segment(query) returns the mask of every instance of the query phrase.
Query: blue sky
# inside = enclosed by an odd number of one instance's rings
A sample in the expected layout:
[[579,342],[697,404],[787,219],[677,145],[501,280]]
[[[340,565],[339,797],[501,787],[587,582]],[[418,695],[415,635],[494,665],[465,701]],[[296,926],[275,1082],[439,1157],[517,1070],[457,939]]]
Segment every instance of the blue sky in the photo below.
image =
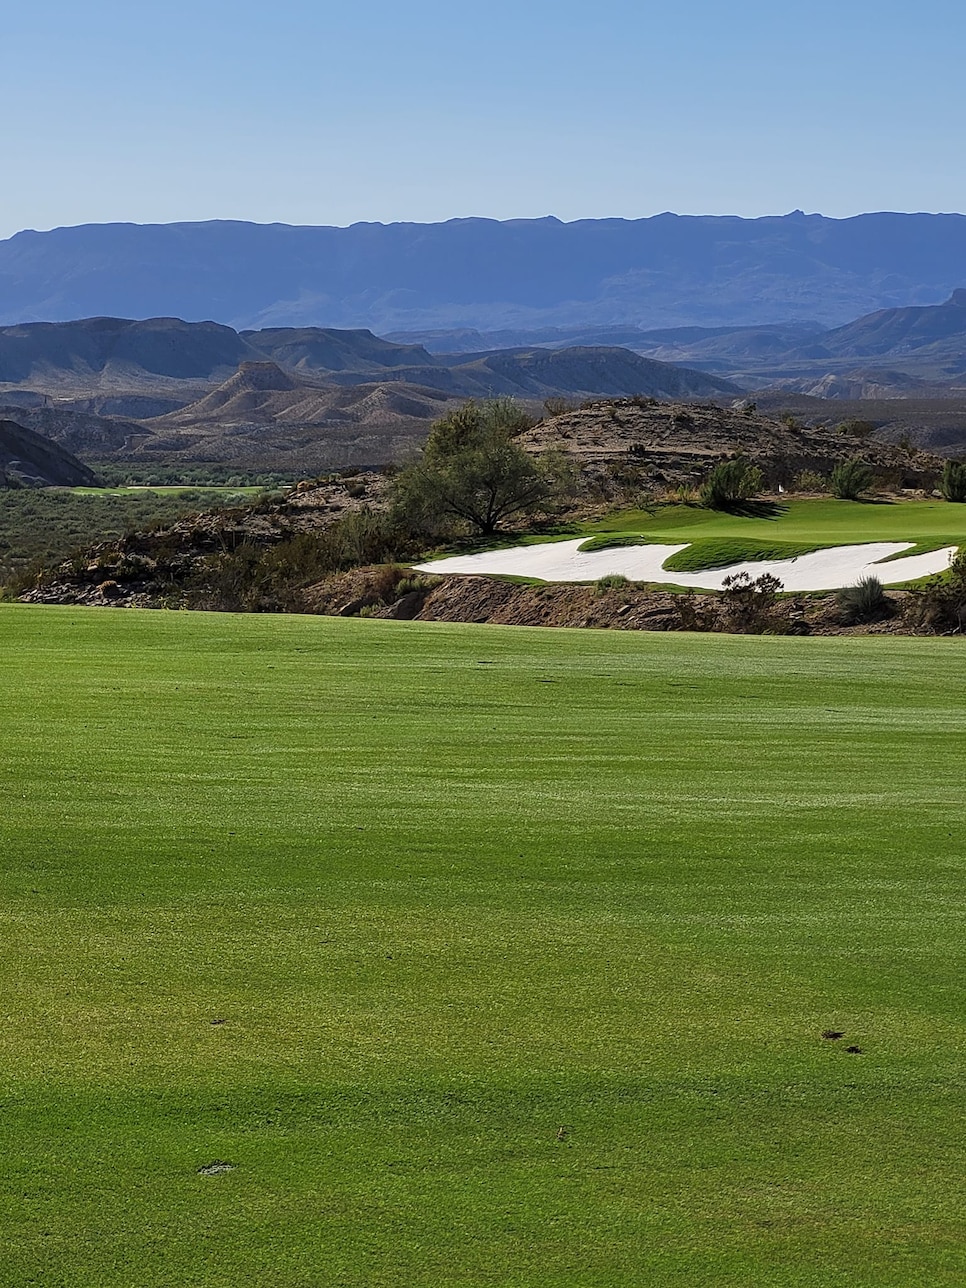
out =
[[960,71],[966,24],[963,0],[852,0],[770,1],[492,0],[488,3],[278,0],[273,4],[233,1],[8,0],[0,12],[5,127],[0,135],[0,233],[86,222],[230,218],[301,223],[446,219],[457,216],[639,217],[659,212],[773,214],[799,208],[840,217],[871,209],[966,211],[966,100]]

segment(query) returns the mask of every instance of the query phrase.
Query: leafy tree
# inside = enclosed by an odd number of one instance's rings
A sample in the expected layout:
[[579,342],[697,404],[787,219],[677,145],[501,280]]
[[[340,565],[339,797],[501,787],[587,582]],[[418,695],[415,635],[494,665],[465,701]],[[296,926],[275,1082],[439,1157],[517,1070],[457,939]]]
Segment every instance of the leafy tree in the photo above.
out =
[[527,413],[509,398],[480,403],[469,402],[433,425],[421,458],[400,472],[394,480],[393,497],[396,512],[420,530],[438,533],[457,522],[476,532],[487,536],[517,517],[550,508],[573,484],[572,468],[561,453],[548,453],[537,460],[513,440],[533,423]]
[[939,490],[946,501],[961,503],[966,502],[966,462],[948,460],[944,467]]
[[755,496],[763,487],[762,471],[740,455],[729,460],[723,461],[713,468],[700,488],[699,497],[701,504],[711,509],[728,510]]
[[857,500],[863,491],[869,488],[873,481],[873,474],[870,468],[857,457],[838,463],[833,470],[831,478],[832,493],[839,499]]

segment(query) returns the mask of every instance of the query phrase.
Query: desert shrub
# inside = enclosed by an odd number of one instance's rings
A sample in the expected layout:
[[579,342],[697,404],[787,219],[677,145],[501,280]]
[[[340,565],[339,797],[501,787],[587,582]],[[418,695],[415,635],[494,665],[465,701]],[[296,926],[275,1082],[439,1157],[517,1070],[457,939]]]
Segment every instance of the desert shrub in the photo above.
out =
[[371,564],[387,565],[374,573],[377,596],[392,595],[405,572],[395,562],[415,554],[415,540],[407,530],[398,526],[389,513],[364,508],[348,513],[318,533],[301,533],[267,546],[247,541],[232,549],[215,553],[200,561],[186,583],[187,602],[193,607],[225,611],[297,611],[303,606],[303,590],[332,574]]
[[631,585],[629,580],[624,574],[615,574],[606,575],[598,579],[595,585],[595,590],[597,594],[603,594],[610,590],[626,588]]
[[724,611],[722,624],[725,630],[740,634],[760,634],[769,633],[777,629],[779,624],[775,611],[777,597],[782,588],[782,582],[771,574],[764,573],[755,580],[746,571],[726,577],[723,582],[722,598]]
[[829,482],[828,478],[812,470],[803,470],[796,478],[793,485],[795,491],[807,493],[820,492],[828,492]]
[[917,628],[942,633],[960,633],[966,630],[966,549],[959,551],[946,573],[931,579],[923,589],[911,592],[906,601],[905,616],[910,625]]
[[405,577],[396,585],[395,592],[398,597],[413,593],[427,593],[440,583],[441,578],[419,574]]
[[400,583],[404,580],[406,573],[405,569],[395,564],[387,564],[373,569],[368,576],[368,587],[371,593],[384,603],[390,603],[398,596]]
[[831,478],[832,492],[838,499],[857,500],[863,492],[869,488],[873,481],[873,472],[860,458],[852,458],[841,462],[834,467]]
[[966,462],[948,460],[945,464],[941,478],[940,485],[941,494],[945,500],[958,503],[966,503]]
[[579,405],[575,402],[562,397],[555,396],[546,398],[543,405],[545,415],[550,418],[565,414],[576,410]]
[[853,437],[864,439],[870,437],[876,427],[872,421],[852,418],[839,423],[837,428],[840,433]]
[[843,588],[837,593],[836,601],[845,621],[851,623],[859,623],[871,621],[884,615],[890,604],[880,580],[874,576],[868,576],[851,586]]
[[700,487],[699,496],[701,503],[708,508],[718,510],[728,510],[736,507],[761,491],[763,484],[762,474],[759,468],[753,465],[745,458],[739,455],[729,460],[723,461],[714,467]]
[[670,497],[675,503],[685,505],[694,505],[698,503],[700,498],[699,489],[692,485],[686,484],[680,484],[670,491]]

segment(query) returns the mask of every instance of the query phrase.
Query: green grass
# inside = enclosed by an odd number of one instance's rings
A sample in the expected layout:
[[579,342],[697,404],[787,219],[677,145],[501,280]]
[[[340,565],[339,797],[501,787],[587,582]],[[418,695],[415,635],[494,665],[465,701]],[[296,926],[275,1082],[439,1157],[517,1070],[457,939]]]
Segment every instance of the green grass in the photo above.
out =
[[665,560],[665,570],[694,572],[725,567],[739,562],[789,559],[831,546],[879,541],[911,541],[913,547],[889,558],[902,558],[953,545],[966,545],[966,508],[939,501],[912,501],[869,503],[822,498],[787,501],[770,517],[744,516],[690,506],[669,506],[656,511],[631,511],[611,515],[581,528],[590,535],[582,549],[595,550],[642,544],[691,544]]
[[[962,1241],[963,862],[966,857],[966,683],[961,640],[690,636],[433,626],[338,619],[47,609],[0,607],[4,671],[0,1085],[0,1284],[72,1288],[219,1286],[668,1285],[960,1285],[966,1275]],[[205,1178],[196,1169],[218,1159],[236,1167]]]
[[828,498],[787,500],[774,517],[749,517],[708,510],[695,506],[669,506],[656,511],[626,511],[583,526],[589,536],[618,533],[646,535],[652,539],[672,543],[698,540],[733,539],[768,543],[787,542],[816,547],[876,541],[913,541],[941,545],[966,543],[966,507],[935,500],[911,500],[895,502],[851,502]]
[[[728,567],[741,562],[787,559],[810,553],[823,547],[814,543],[797,543],[777,541],[767,542],[757,539],[718,538],[708,539],[699,538],[667,558],[662,565],[665,570],[694,572]],[[664,540],[651,537],[636,537],[630,534],[616,534],[612,536],[604,535],[591,539],[582,546],[582,550],[597,550],[638,545],[664,544]]]
[[65,491],[76,496],[129,496],[140,497],[146,494],[165,496],[186,497],[190,500],[201,499],[211,504],[217,501],[223,502],[227,498],[247,498],[258,495],[263,489],[256,486],[239,486],[155,485],[136,485],[101,487],[75,487],[57,490]]
[[230,504],[232,496],[247,489],[140,487],[108,489],[42,489],[0,490],[0,586],[26,573],[39,564],[54,564],[97,543],[118,539],[123,533],[171,523],[187,514]]

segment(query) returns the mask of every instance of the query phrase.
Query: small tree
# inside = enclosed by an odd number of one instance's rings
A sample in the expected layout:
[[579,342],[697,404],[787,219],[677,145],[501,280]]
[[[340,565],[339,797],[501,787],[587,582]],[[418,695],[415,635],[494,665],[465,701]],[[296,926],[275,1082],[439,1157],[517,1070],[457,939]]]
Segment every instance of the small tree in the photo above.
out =
[[960,462],[949,460],[945,463],[940,484],[940,490],[943,497],[946,501],[961,503],[966,502],[966,462]]
[[549,453],[537,460],[513,440],[533,423],[525,411],[508,398],[480,404],[471,401],[433,425],[421,459],[400,472],[394,481],[393,498],[396,511],[421,530],[438,533],[456,521],[485,536],[521,515],[551,508],[572,484],[572,469],[561,453]]
[[761,470],[739,455],[729,460],[723,461],[713,468],[701,486],[699,496],[701,504],[711,509],[728,510],[757,495],[762,490],[763,480]]
[[832,493],[839,499],[857,500],[863,491],[867,490],[873,482],[873,474],[870,468],[857,457],[849,460],[840,462],[834,467],[831,478]]

